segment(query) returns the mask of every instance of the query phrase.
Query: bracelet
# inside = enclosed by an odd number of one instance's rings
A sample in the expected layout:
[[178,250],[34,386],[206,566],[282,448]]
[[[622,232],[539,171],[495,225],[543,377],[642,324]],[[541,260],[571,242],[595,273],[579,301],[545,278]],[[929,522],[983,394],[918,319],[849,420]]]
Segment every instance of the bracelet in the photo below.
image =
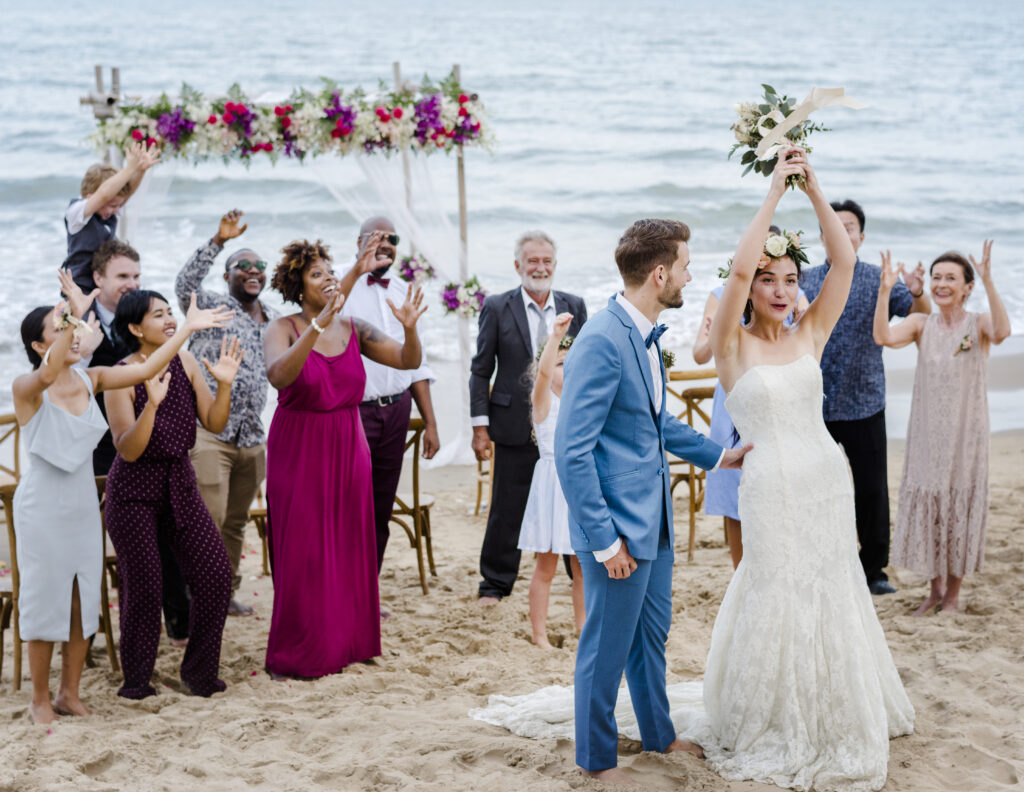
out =
[[59,318],[55,317],[54,322],[54,330],[61,331],[72,325],[75,329],[75,333],[80,335],[83,332],[92,332],[92,328],[86,322],[79,318],[72,315],[66,306]]
[[910,292],[911,296],[915,299],[919,299],[923,294],[924,290],[922,289],[919,293],[915,294],[912,292]]
[[316,320],[316,317],[312,317],[310,321],[311,326],[318,334],[322,334],[326,328],[319,326]]

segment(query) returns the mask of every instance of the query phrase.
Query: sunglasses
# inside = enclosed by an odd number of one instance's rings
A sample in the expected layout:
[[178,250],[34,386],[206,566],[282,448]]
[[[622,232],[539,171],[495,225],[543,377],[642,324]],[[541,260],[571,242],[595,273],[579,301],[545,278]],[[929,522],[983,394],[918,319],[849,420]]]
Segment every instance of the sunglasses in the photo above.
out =
[[[388,242],[393,246],[397,246],[400,240],[400,236],[396,233],[391,233],[384,236],[383,239]],[[370,236],[373,232],[361,235],[360,239]]]
[[260,272],[264,272],[268,265],[266,261],[260,260],[256,261],[238,260],[231,265],[231,269],[247,270],[248,269],[255,269]]

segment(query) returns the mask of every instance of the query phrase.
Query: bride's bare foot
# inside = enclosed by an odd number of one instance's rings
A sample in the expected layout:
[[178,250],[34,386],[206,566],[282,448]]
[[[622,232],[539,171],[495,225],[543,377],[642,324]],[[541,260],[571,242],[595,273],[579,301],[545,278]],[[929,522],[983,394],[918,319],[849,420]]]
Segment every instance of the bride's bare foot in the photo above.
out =
[[614,767],[599,771],[588,771],[580,768],[581,773],[585,776],[598,780],[604,783],[630,787],[635,787],[639,785],[629,777],[624,771],[617,767]]
[[30,704],[30,713],[34,723],[43,725],[53,723],[57,716],[50,702],[47,700],[46,702],[37,704],[35,701]]
[[941,600],[940,611],[943,613],[959,613],[960,609],[958,603],[958,597],[953,597],[955,598]]
[[76,695],[74,698],[60,692],[54,702],[53,707],[56,712],[61,715],[81,716],[82,717],[89,716],[93,714]]
[[931,594],[913,614],[916,617],[922,617],[939,604],[941,600],[939,596]]
[[554,648],[548,640],[546,635],[537,636],[536,634],[533,638],[533,643],[539,648],[543,650],[553,650]]
[[680,751],[689,753],[700,759],[704,759],[705,755],[701,746],[694,743],[677,738],[665,749],[664,753],[668,753]]

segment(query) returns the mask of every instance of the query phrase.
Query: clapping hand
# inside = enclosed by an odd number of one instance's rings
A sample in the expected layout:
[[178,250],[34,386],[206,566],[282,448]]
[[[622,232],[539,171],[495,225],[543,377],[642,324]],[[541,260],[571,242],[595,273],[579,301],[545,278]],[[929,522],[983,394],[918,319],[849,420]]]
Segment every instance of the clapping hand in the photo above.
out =
[[171,375],[170,371],[165,369],[163,373],[156,376],[151,379],[144,382],[149,404],[152,404],[154,409],[158,408],[164,399],[168,391]]
[[993,240],[985,240],[983,246],[983,252],[981,262],[976,261],[972,254],[969,256],[970,262],[975,269],[980,280],[987,281],[991,276],[991,251]]
[[210,309],[198,309],[196,293],[192,292],[189,307],[185,319],[184,327],[190,332],[213,328],[221,328],[226,326],[234,316],[234,311],[222,306]]
[[[881,266],[880,289],[885,292],[889,292],[894,287],[898,280],[899,275],[897,271],[893,269],[891,259],[891,252],[887,250],[881,253]],[[899,267],[902,272],[903,266],[901,262]]]
[[422,314],[427,310],[428,306],[423,306],[423,297],[422,288],[410,283],[405,300],[397,309],[390,299],[385,300],[392,312],[402,325],[408,330],[413,328]]
[[327,328],[332,322],[341,309],[345,301],[345,296],[337,287],[337,279],[331,276],[324,287],[331,295],[326,304],[316,318],[317,325],[323,330]]
[[244,212],[237,209],[233,209],[227,213],[221,218],[217,232],[214,238],[222,245],[226,241],[237,237],[244,233],[247,228],[247,223],[240,226],[239,222]]
[[382,265],[378,262],[376,257],[378,248],[389,232],[382,230],[376,230],[365,236],[364,240],[359,249],[356,262],[354,266],[359,275],[366,274],[376,269]]
[[898,262],[898,269],[904,283],[910,291],[912,296],[919,296],[923,294],[924,286],[924,278],[925,270],[922,262],[919,261],[917,267],[913,270],[908,270],[902,262]]
[[574,317],[571,313],[565,312],[556,316],[554,320],[551,336],[554,339],[559,341],[565,336]]
[[83,294],[82,290],[74,281],[69,271],[61,268],[58,273],[61,291],[67,298],[73,317],[82,318],[100,291],[97,287],[87,295]]
[[233,336],[229,344],[227,337],[222,338],[220,357],[216,365],[212,365],[206,358],[202,359],[203,364],[218,383],[222,385],[230,385],[236,377],[244,352],[237,336]]

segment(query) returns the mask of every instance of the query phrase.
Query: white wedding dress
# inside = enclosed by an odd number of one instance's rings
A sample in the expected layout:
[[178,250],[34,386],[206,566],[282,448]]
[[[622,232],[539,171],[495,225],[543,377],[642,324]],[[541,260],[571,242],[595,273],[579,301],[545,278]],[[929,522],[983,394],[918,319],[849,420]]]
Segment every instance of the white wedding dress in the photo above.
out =
[[[709,766],[729,780],[750,779],[800,790],[879,790],[886,781],[890,737],[912,733],[914,712],[900,680],[876,614],[858,558],[853,495],[845,458],[823,424],[821,372],[813,357],[806,355],[788,365],[752,367],[735,385],[725,404],[744,442],[755,444],[745,458],[739,496],[745,554],[726,591],[714,625],[704,681],[669,686],[672,717],[680,735],[703,745]],[[486,707],[470,715],[530,737],[572,737],[572,687],[550,688],[514,698],[493,696]],[[624,735],[637,737],[626,689],[621,690],[615,714]]]

